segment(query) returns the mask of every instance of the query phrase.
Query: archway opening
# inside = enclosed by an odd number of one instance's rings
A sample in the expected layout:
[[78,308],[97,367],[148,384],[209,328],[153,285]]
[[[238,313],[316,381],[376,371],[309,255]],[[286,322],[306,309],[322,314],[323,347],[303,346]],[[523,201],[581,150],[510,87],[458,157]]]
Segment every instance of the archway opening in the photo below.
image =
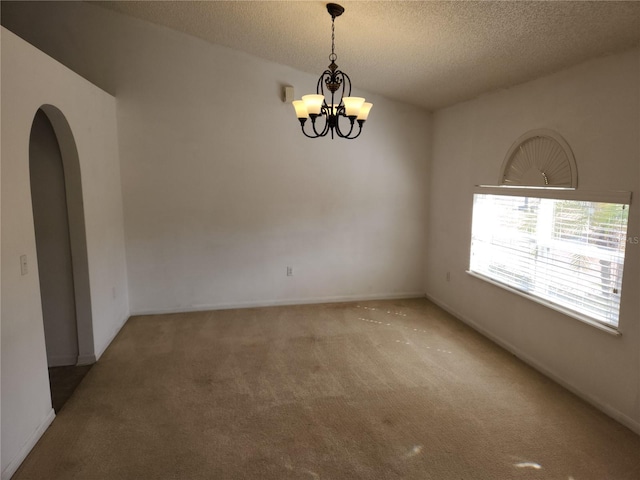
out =
[[65,118],[57,108],[47,105],[37,111],[32,124],[29,149],[29,164],[32,204],[44,332],[53,406],[57,412],[89,369],[86,365],[94,362],[85,232],[82,202],[82,189],[77,152],[71,131]]

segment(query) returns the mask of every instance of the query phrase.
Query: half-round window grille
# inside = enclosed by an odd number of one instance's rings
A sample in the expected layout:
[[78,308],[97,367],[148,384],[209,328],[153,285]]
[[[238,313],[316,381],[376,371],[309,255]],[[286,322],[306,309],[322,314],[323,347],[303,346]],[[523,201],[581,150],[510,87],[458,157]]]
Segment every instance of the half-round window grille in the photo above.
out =
[[568,144],[557,132],[547,129],[531,130],[521,136],[512,146],[508,152],[502,166],[500,184],[516,186],[532,186],[541,187],[548,186],[577,188],[577,170],[574,156]]

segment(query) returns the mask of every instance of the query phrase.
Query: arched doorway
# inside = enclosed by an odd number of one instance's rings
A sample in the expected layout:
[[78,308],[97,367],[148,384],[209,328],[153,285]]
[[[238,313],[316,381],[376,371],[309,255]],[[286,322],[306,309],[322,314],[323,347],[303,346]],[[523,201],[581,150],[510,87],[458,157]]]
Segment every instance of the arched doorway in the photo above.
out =
[[[29,164],[32,204],[45,339],[54,406],[60,405],[60,389],[54,387],[52,372],[59,376],[63,374],[64,378],[56,380],[58,386],[62,384],[66,385],[86,369],[76,369],[76,365],[85,365],[94,363],[93,334],[81,178],[77,151],[69,125],[60,110],[50,105],[44,105],[35,114],[31,129],[29,149]],[[54,371],[53,367],[61,367]]]

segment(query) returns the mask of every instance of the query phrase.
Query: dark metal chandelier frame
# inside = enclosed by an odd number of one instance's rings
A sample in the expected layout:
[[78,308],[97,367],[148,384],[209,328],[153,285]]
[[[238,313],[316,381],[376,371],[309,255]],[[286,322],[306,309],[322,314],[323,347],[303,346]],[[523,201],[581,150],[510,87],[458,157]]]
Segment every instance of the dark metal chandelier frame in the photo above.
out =
[[[351,97],[351,81],[348,75],[337,67],[335,49],[335,18],[339,16],[344,12],[344,8],[338,4],[328,3],[327,9],[332,18],[332,40],[331,53],[329,57],[331,63],[318,80],[315,95],[304,95],[301,100],[293,102],[303,134],[309,138],[325,137],[330,131],[332,139],[336,133],[339,138],[354,139],[361,134],[363,125],[373,104],[363,102],[365,98],[357,97]],[[349,129],[345,133],[340,126],[340,117],[346,117],[349,121]],[[305,131],[305,124],[310,117],[312,134]],[[320,129],[317,121],[318,117],[324,117],[324,125]],[[327,103],[325,95],[326,88],[326,95],[330,95],[330,103]],[[359,126],[355,132],[356,121]]]

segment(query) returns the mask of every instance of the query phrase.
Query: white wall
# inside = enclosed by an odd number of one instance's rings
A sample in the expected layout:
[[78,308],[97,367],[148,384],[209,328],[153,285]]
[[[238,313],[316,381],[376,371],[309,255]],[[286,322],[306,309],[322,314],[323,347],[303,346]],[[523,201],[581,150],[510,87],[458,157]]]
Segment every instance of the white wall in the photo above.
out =
[[[430,115],[422,110],[361,91],[375,106],[359,140],[306,139],[301,133],[292,106],[281,101],[281,85],[294,85],[297,97],[315,91],[317,77],[81,2],[30,5],[26,3],[3,7],[3,22],[35,44],[98,85],[104,85],[116,92],[124,200],[128,272],[132,313],[173,311],[247,305],[422,295],[426,213],[425,190]],[[286,277],[286,266],[293,266],[293,277]],[[345,58],[339,64],[348,72],[349,61]],[[317,74],[327,67],[323,56]]]
[[[118,92],[118,122],[120,135],[131,304],[132,312],[180,311],[215,307],[422,295],[427,141],[423,133],[429,129],[429,116],[418,109],[364,93],[376,105],[361,137],[355,141],[304,138],[290,104],[281,103],[280,84],[294,84],[298,97],[313,90],[318,78],[156,27],[121,21],[118,27],[138,29],[132,49],[136,52],[126,70],[131,77]],[[293,266],[293,277],[286,277],[286,266]]]
[[[29,136],[36,111],[44,104],[54,105],[64,113],[75,139],[82,177],[91,302],[94,354],[98,358],[128,316],[128,298],[115,113],[115,99],[92,85],[3,28],[1,36],[2,60],[2,146],[2,201],[2,262],[1,266],[2,306],[1,344],[2,478],[9,478],[53,418],[48,380],[29,180]],[[27,254],[29,271],[27,275],[21,275],[19,258]]]
[[[504,158],[510,146],[522,134],[537,127],[557,130],[570,144],[577,162],[579,190],[624,190],[633,192],[629,223],[629,237],[640,237],[640,88],[640,52],[634,51],[595,60],[535,81],[439,111],[434,115],[432,159],[429,188],[429,233],[427,247],[426,289],[428,296],[534,365],[638,432],[640,428],[640,304],[637,293],[640,289],[640,244],[627,243],[620,322],[622,336],[615,337],[466,274],[469,255],[473,186],[480,184],[496,184]],[[451,282],[446,281],[446,272],[451,272]]]

